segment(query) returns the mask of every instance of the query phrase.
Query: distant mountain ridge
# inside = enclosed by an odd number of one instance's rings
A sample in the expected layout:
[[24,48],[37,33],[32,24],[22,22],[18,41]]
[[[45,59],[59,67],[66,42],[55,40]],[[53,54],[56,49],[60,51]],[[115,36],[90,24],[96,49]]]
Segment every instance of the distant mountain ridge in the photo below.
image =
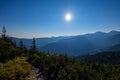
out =
[[[36,38],[36,44],[38,49],[41,50],[48,52],[54,52],[58,53],[65,54],[65,53],[71,56],[75,56],[80,55],[91,53],[101,50],[105,48],[107,48],[120,44],[120,32],[118,31],[112,31],[108,33],[100,32],[99,30],[99,32],[88,34],[73,36],[59,37],[43,38]],[[22,39],[24,44],[29,48],[32,42],[32,39]],[[18,38],[14,38],[14,39],[18,44],[19,40]]]
[[101,32],[97,32],[95,33],[82,35],[74,36],[68,39],[64,39],[53,43],[50,43],[40,48],[42,50],[51,52],[66,53],[71,56],[83,55],[84,54],[93,53],[102,49],[114,46],[118,44],[120,44],[120,32],[116,31],[112,31],[108,33]]
[[[42,38],[36,38],[36,45],[38,49],[43,46],[47,45],[47,44],[59,41],[63,39],[70,38],[68,37],[64,37],[60,36],[62,37],[52,37],[48,38],[50,37]],[[31,46],[32,40],[33,39],[22,38],[18,38],[12,37],[12,40],[16,42],[18,46],[20,40],[22,40],[25,46],[28,48]]]

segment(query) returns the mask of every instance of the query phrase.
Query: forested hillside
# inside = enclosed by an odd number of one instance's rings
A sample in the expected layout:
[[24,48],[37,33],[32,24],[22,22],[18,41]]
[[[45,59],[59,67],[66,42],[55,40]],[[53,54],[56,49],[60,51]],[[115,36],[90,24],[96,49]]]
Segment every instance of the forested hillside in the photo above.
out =
[[105,52],[101,52],[94,54],[85,55],[81,56],[77,56],[76,59],[77,59],[84,62],[88,63],[99,62],[97,63],[111,64],[120,64],[120,51],[103,51]]
[[[4,31],[0,39],[0,80],[120,80],[120,66],[119,62],[113,65],[114,64],[108,64],[98,63],[97,61],[90,63],[82,62],[69,57],[66,54],[60,55],[56,53],[49,54],[49,52],[47,53],[43,52],[38,50],[36,46],[36,40],[34,37],[31,43],[31,47],[27,50],[24,45],[21,39],[18,46],[16,46],[15,42],[11,42],[13,41],[8,37],[6,35]],[[116,62],[120,59],[115,57],[120,57],[116,55],[116,56],[112,56],[112,59],[115,59]],[[102,58],[104,54],[102,54],[99,56],[97,56]],[[114,53],[112,54],[114,55]],[[104,58],[106,58],[105,56]],[[119,56],[119,53],[118,54]]]
[[30,55],[28,58],[28,62],[32,64],[34,66],[40,69],[38,70],[43,74],[45,79],[48,80],[119,80],[120,78],[120,65],[118,64],[114,65],[104,64],[100,64],[96,62],[92,63],[85,63],[75,60],[71,58],[67,57],[67,55],[59,55],[55,54],[51,55],[45,53],[39,52],[40,53]]
[[21,56],[23,55],[22,50],[21,50],[15,46],[15,44],[8,39],[0,39],[0,80],[26,80],[26,79],[29,74],[31,70],[29,63],[27,62],[26,61],[25,57]]
[[32,78],[37,76],[35,74],[31,74],[32,72],[32,65],[31,65],[26,61],[28,52],[27,51],[27,50],[23,44],[21,40],[20,39],[20,43],[19,46],[16,46],[16,43],[11,40],[6,34],[6,30],[4,26],[0,39],[0,80],[36,80],[39,78]]

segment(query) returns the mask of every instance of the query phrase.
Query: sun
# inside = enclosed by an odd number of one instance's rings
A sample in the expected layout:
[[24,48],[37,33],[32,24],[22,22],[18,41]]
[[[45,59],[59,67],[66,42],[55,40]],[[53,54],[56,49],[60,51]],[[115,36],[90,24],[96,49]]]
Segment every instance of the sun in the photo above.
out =
[[72,18],[70,13],[67,13],[65,16],[66,21],[68,21],[69,22]]

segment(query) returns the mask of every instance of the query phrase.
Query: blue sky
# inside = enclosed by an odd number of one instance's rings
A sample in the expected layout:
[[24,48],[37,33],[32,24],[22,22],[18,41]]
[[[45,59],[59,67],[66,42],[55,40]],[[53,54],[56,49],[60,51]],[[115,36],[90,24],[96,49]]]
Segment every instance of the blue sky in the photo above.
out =
[[[119,30],[120,32],[120,0],[0,0],[0,32],[2,29],[3,25],[6,26],[8,33],[11,36],[26,38],[39,37],[58,36],[72,35],[76,35],[100,31],[108,32],[112,30]],[[65,19],[65,14],[69,12],[72,16],[72,20],[69,22],[68,23]]]

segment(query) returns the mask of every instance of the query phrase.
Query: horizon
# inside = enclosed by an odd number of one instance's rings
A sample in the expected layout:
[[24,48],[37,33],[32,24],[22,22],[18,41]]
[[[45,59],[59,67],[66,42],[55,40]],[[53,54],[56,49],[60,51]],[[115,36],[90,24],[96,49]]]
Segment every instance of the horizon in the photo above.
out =
[[[20,38],[31,38],[35,37],[36,38],[51,37],[68,36],[72,36],[81,35],[89,33],[94,33],[99,31],[104,32],[109,32],[113,30],[118,31],[120,31],[120,0],[75,0],[44,0],[10,0],[12,1],[6,0],[0,0],[0,12],[1,10],[0,17],[0,31],[2,31],[2,27],[5,26],[8,34],[10,35],[8,36],[12,36]],[[66,18],[67,16],[67,20]]]
[[53,36],[49,36],[37,37],[29,37],[31,38],[27,37],[18,37],[7,34],[8,37],[18,38],[23,39],[30,39],[37,38],[35,39],[40,38],[51,38],[62,37],[66,37],[79,36],[90,34],[94,34],[98,32],[107,33],[109,33],[113,31],[120,32],[119,30],[112,30],[110,31],[105,32],[103,31],[99,31],[86,33],[81,34],[69,35],[63,35]]

